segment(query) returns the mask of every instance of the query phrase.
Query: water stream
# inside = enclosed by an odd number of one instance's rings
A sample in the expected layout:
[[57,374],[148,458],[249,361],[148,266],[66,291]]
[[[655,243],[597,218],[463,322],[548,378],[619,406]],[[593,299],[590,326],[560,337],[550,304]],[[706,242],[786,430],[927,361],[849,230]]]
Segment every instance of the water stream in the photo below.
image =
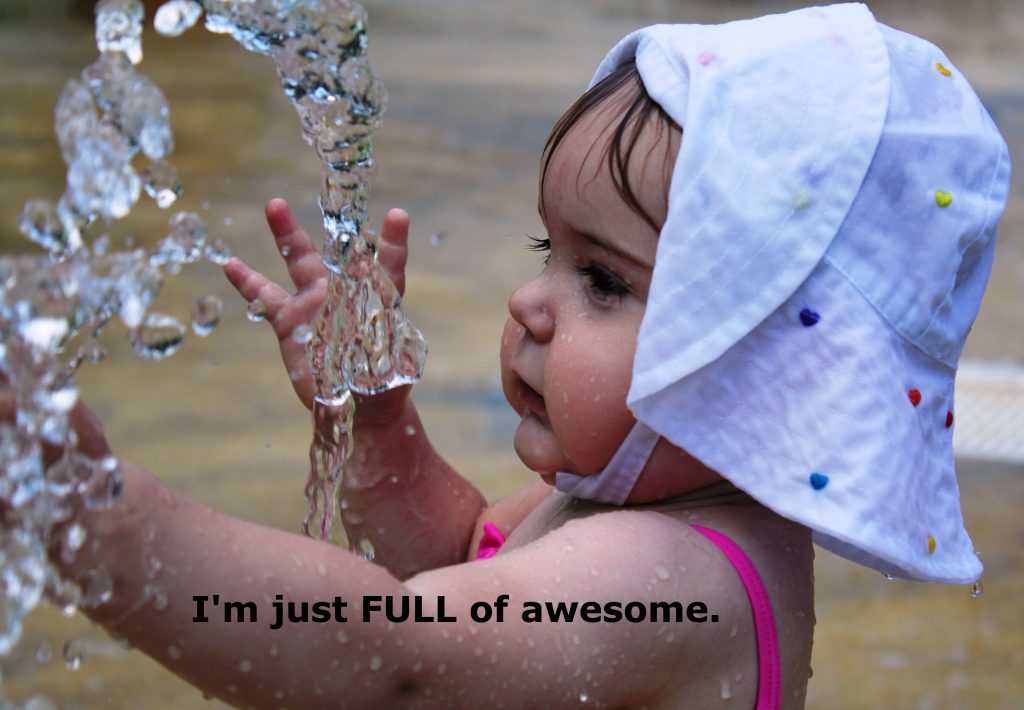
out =
[[[201,217],[182,211],[171,215],[168,235],[152,249],[113,250],[103,228],[128,215],[144,190],[162,210],[172,206],[183,186],[169,157],[173,150],[168,104],[158,86],[135,68],[143,58],[141,39],[145,11],[140,0],[100,0],[96,10],[96,43],[101,56],[66,84],[55,109],[55,130],[67,168],[67,188],[59,200],[33,199],[26,204],[19,223],[22,233],[48,254],[0,259],[0,371],[15,395],[16,420],[0,423],[0,512],[4,523],[0,531],[0,654],[17,643],[25,615],[45,597],[64,608],[102,603],[111,594],[110,577],[100,568],[83,590],[60,579],[47,559],[47,549],[58,543],[62,555],[71,556],[87,542],[85,530],[68,522],[76,505],[102,508],[114,501],[122,486],[116,458],[83,454],[69,419],[79,396],[73,377],[81,363],[101,361],[105,355],[98,337],[116,315],[127,329],[134,352],[155,361],[179,350],[188,330],[176,317],[150,309],[166,277],[202,259],[223,265],[230,255],[221,240],[210,241]],[[303,135],[323,162],[323,181],[319,201],[326,231],[322,258],[330,274],[326,300],[313,322],[297,335],[307,341],[317,390],[307,492],[311,509],[303,526],[310,535],[346,542],[334,516],[345,463],[351,449],[355,394],[374,394],[418,379],[427,350],[423,338],[404,315],[397,291],[377,264],[375,236],[366,224],[369,189],[374,167],[371,136],[385,107],[385,90],[366,59],[366,13],[360,5],[340,0],[170,0],[159,9],[153,23],[163,35],[181,35],[204,15],[207,30],[229,34],[245,48],[273,58],[283,89],[299,113]],[[201,337],[212,331],[222,315],[216,296],[200,296],[192,308],[192,330]],[[360,540],[359,551],[370,558],[373,550]]]

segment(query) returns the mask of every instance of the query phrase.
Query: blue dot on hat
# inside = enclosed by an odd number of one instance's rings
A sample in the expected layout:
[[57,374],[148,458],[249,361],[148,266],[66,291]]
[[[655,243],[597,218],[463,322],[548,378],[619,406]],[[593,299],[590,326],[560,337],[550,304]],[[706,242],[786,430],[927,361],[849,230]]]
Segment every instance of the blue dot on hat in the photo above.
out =
[[829,481],[829,477],[828,476],[818,472],[812,472],[809,478],[812,488],[816,490],[821,490],[826,487]]
[[806,327],[810,327],[818,323],[821,317],[818,313],[808,308],[803,308],[799,314],[799,318],[802,324]]

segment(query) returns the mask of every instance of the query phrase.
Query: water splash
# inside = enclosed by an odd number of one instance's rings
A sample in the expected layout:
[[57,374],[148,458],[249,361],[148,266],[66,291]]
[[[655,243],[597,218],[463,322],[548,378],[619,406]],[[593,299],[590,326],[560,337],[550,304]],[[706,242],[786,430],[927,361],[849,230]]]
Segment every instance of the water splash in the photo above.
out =
[[[126,217],[144,191],[163,209],[175,203],[182,190],[176,169],[167,159],[174,149],[167,101],[157,85],[135,68],[142,58],[143,5],[139,0],[101,0],[96,7],[96,36],[100,57],[65,85],[55,107],[55,133],[68,169],[66,191],[56,202],[43,198],[27,202],[18,224],[21,232],[47,252],[46,256],[0,258],[0,373],[13,393],[17,416],[13,423],[0,422],[0,498],[7,506],[0,544],[5,566],[0,601],[0,653],[6,653],[19,638],[24,616],[45,597],[69,612],[82,602],[101,603],[111,595],[109,575],[100,572],[85,591],[59,577],[47,558],[45,546],[80,504],[99,510],[115,501],[123,485],[115,457],[89,458],[77,450],[77,435],[67,421],[79,395],[73,377],[82,362],[99,362],[104,354],[96,339],[115,316],[124,322],[134,351],[147,360],[166,358],[181,347],[187,328],[173,316],[149,311],[165,277],[202,258],[223,265],[231,255],[222,240],[208,241],[205,223],[194,213],[180,212],[171,217],[169,234],[149,253],[126,240],[125,251],[112,253],[105,235],[89,250],[84,243],[91,226]],[[172,0],[158,11],[157,29],[167,35],[180,34],[198,21],[200,4],[206,12],[205,26],[213,32],[229,33],[246,48],[274,58],[281,84],[298,111],[304,137],[314,147],[325,167],[320,202],[326,231],[323,259],[330,272],[328,291],[309,344],[317,391],[308,496],[311,510],[304,527],[311,534],[345,544],[343,532],[334,522],[344,464],[352,448],[353,392],[367,395],[418,380],[426,351],[425,341],[404,315],[397,291],[378,265],[375,235],[366,225],[369,184],[374,168],[371,136],[385,107],[384,89],[366,59],[366,13],[359,5],[341,0]],[[65,559],[86,542],[79,534],[63,534]],[[212,308],[202,308],[199,330],[210,327]]]
[[346,0],[258,0],[251,2],[204,0],[205,26],[210,31],[229,34],[248,50],[273,58],[283,90],[298,112],[304,138],[314,148],[323,165],[323,182],[319,200],[326,232],[322,258],[330,273],[327,295],[315,321],[315,333],[309,345],[317,394],[314,406],[314,440],[310,450],[311,470],[306,490],[311,510],[302,528],[322,538],[344,538],[334,519],[344,466],[351,450],[354,400],[349,393],[373,394],[418,381],[426,354],[425,340],[404,315],[397,290],[378,265],[376,238],[367,225],[369,189],[375,165],[371,139],[387,103],[383,86],[367,59],[367,17],[363,6]]
[[[0,422],[0,499],[4,504],[4,524],[0,532],[0,559],[4,559],[0,601],[0,653],[7,653],[19,639],[24,618],[44,597],[66,611],[103,603],[113,591],[109,573],[95,569],[81,587],[60,578],[47,556],[47,546],[58,540],[61,558],[69,561],[86,542],[84,529],[68,522],[76,508],[103,509],[116,500],[122,486],[118,461],[113,457],[91,458],[78,450],[78,434],[68,423],[79,396],[73,379],[80,364],[104,358],[97,338],[113,318],[122,320],[134,350],[144,358],[159,359],[173,353],[182,343],[185,328],[174,317],[149,311],[166,275],[202,257],[207,229],[195,215],[180,212],[170,219],[170,235],[149,253],[141,248],[111,253],[109,236],[100,236],[89,250],[85,245],[90,227],[126,216],[145,188],[161,208],[170,205],[182,190],[176,171],[167,159],[173,149],[167,102],[159,88],[133,66],[141,60],[142,3],[137,0],[102,0],[96,7],[96,36],[100,57],[65,85],[55,107],[55,132],[67,169],[66,192],[55,202],[44,197],[27,202],[18,224],[25,237],[48,252],[44,255],[0,258],[0,376],[13,396],[16,418]],[[145,166],[138,172],[132,162],[145,157]]]

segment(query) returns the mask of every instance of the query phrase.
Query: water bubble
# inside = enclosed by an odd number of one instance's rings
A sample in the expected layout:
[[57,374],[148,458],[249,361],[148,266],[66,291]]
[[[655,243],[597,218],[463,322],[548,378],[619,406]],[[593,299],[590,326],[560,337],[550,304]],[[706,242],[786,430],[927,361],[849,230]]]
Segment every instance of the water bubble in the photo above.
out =
[[166,314],[153,312],[146,315],[141,326],[133,330],[130,338],[132,347],[137,354],[145,359],[155,361],[163,359],[175,353],[182,345],[186,332],[185,326],[172,316]]
[[307,324],[301,324],[292,331],[291,337],[293,341],[302,344],[308,343],[314,338],[314,331],[311,325]]
[[196,24],[201,14],[203,9],[200,3],[193,0],[171,0],[162,5],[157,11],[154,20],[154,29],[164,36],[173,37],[179,36]]
[[259,322],[265,319],[266,313],[266,306],[262,300],[258,299],[254,299],[247,306],[246,314],[248,319],[253,322]]
[[191,324],[193,332],[200,337],[204,337],[210,334],[219,323],[222,315],[223,304],[220,298],[213,294],[197,298],[193,305],[191,311]]

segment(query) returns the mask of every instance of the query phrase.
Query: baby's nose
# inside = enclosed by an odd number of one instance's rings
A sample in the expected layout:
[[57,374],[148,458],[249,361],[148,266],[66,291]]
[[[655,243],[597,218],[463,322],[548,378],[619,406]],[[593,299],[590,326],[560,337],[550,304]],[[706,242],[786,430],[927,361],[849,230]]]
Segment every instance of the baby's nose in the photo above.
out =
[[527,333],[537,342],[547,342],[552,338],[555,325],[554,315],[546,299],[541,277],[537,277],[516,289],[509,299],[509,312],[513,319],[526,329]]

